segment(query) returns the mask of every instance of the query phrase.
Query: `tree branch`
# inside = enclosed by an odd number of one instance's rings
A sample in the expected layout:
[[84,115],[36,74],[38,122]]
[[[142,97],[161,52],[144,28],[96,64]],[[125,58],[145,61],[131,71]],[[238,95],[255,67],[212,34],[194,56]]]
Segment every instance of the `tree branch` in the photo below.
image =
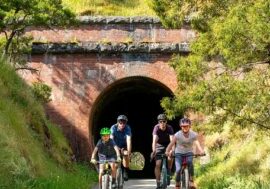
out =
[[254,121],[253,119],[244,117],[239,115],[236,113],[229,110],[225,108],[220,107],[222,108],[220,109],[222,109],[237,117],[241,118],[251,123],[258,125],[258,126],[263,128],[266,129],[270,130],[270,126],[264,125],[260,123]]
[[30,70],[32,72],[38,72],[39,70],[34,68],[28,67],[19,67],[14,69],[16,70],[14,71],[23,70]]

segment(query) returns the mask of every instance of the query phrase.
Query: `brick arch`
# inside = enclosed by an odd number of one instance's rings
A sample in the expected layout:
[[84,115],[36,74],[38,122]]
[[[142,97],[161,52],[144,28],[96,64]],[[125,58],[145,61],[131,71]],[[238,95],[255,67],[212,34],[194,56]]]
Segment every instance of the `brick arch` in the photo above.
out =
[[[91,109],[89,121],[89,138],[93,138],[96,133],[92,131],[97,129],[96,128],[98,126],[94,124],[95,116],[99,111],[100,107],[99,107],[101,103],[103,103],[108,99],[112,98],[116,98],[114,93],[121,93],[121,91],[126,91],[131,85],[136,91],[136,86],[133,86],[134,83],[145,84],[144,89],[145,90],[147,90],[147,87],[152,85],[153,87],[160,88],[160,91],[161,90],[165,91],[163,95],[166,96],[173,96],[173,92],[172,89],[167,86],[163,83],[155,79],[149,77],[141,76],[137,75],[139,76],[131,76],[123,78],[122,78],[111,83],[103,89],[99,95],[96,99]],[[114,122],[115,121],[115,117],[113,117]],[[133,100],[135,99],[131,99],[129,100]]]
[[[115,81],[105,88],[96,99],[91,111],[89,121],[89,129],[90,137],[93,146],[100,138],[99,132],[102,127],[111,127],[114,123],[115,125],[117,116],[124,113],[129,119],[128,123],[131,127],[132,131],[132,141],[133,151],[139,152],[143,154],[147,162],[150,162],[149,155],[151,153],[152,133],[154,125],[157,124],[157,115],[163,112],[163,110],[160,105],[160,100],[164,97],[173,97],[174,95],[171,89],[163,83],[150,77],[140,76],[133,76],[127,77]],[[153,174],[152,171],[153,169],[152,164],[146,164],[144,171],[143,178],[152,178]],[[131,171],[131,177],[140,178],[142,175]],[[170,121],[170,124],[177,127],[176,121]],[[179,128],[175,128],[176,131]]]
[[167,30],[162,27],[161,22],[157,19],[146,17],[82,17],[79,25],[74,26],[67,28],[56,28],[50,29],[43,27],[36,28],[32,27],[27,28],[27,35],[32,35],[35,42],[32,47],[32,53],[29,57],[29,66],[38,70],[36,73],[24,70],[21,74],[25,79],[29,83],[40,81],[45,83],[52,87],[52,100],[47,106],[47,114],[50,119],[61,126],[72,146],[73,151],[78,158],[86,159],[90,154],[93,147],[92,131],[88,131],[94,116],[92,112],[96,112],[96,105],[107,90],[114,90],[122,83],[134,81],[139,78],[146,83],[152,83],[149,88],[154,86],[162,91],[165,96],[173,94],[176,90],[177,86],[177,77],[175,71],[170,67],[168,63],[172,56],[172,54],[185,55],[189,53],[188,44],[190,40],[194,39],[195,34],[187,25],[180,29],[174,30]]

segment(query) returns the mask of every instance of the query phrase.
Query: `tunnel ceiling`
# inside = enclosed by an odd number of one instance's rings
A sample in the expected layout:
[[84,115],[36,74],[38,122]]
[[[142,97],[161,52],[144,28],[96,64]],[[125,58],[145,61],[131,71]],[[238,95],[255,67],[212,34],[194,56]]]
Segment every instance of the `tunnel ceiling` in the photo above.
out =
[[[173,95],[170,89],[158,81],[144,77],[130,77],[118,81],[112,84],[101,93],[94,106],[91,118],[92,122],[92,129],[94,142],[95,144],[100,137],[99,132],[102,127],[111,127],[112,124],[116,123],[116,119],[119,114],[126,114],[129,120],[128,123],[131,127],[132,131],[132,141],[133,151],[138,151],[142,153],[146,159],[146,165],[143,171],[145,176],[150,178],[153,177],[153,165],[149,163],[149,157],[151,152],[152,134],[153,127],[157,123],[156,119],[157,115],[163,112],[163,111],[160,105],[160,100],[164,97],[172,97]],[[135,171],[132,173],[132,177],[139,178],[141,174]],[[169,123],[177,130],[177,124],[173,121]]]

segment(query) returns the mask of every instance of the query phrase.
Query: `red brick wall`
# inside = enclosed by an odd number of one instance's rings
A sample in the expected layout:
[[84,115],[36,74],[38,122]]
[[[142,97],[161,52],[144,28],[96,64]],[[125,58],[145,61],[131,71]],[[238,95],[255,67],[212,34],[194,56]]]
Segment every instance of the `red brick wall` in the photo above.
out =
[[[22,76],[30,83],[37,81],[42,81],[52,87],[52,101],[48,104],[47,109],[48,116],[57,123],[62,126],[73,147],[77,154],[81,156],[86,156],[88,152],[80,149],[91,149],[92,145],[89,138],[91,130],[89,131],[90,116],[93,104],[99,95],[104,89],[117,80],[133,76],[145,76],[161,82],[173,91],[177,89],[177,81],[175,71],[167,64],[172,55],[159,53],[150,55],[149,62],[141,63],[149,60],[133,61],[127,62],[125,58],[120,54],[114,53],[105,56],[93,53],[85,54],[32,54],[30,61],[31,66],[39,70],[37,73],[31,73],[26,71],[22,72]],[[29,28],[28,32],[32,33],[36,41],[47,42],[55,42],[92,41],[99,42],[106,41],[121,42],[129,40],[139,42],[160,42],[179,43],[184,41],[188,41],[192,38],[194,33],[186,29],[176,30],[165,30],[160,26],[156,26],[151,28],[147,25],[140,24],[132,27],[134,28],[130,32],[130,24],[123,25],[113,24],[108,25],[82,25],[75,28],[59,29],[51,30],[38,28]]]
[[189,29],[167,30],[158,25],[156,26],[137,24],[131,28],[130,24],[111,24],[107,25],[83,25],[79,27],[74,27],[65,29],[61,28],[55,28],[54,30],[43,28],[29,28],[27,33],[32,35],[36,41],[45,42],[102,42],[132,42],[134,43],[145,42],[152,43],[150,42],[163,43],[180,43],[189,41],[195,37],[195,33]]

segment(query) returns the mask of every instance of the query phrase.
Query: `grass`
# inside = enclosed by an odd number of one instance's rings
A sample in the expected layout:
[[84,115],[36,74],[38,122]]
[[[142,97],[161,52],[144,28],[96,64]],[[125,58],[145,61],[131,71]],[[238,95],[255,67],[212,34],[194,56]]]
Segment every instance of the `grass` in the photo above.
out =
[[96,15],[117,16],[155,16],[155,14],[153,10],[149,7],[150,0],[135,0],[137,1],[131,0],[63,0],[63,4],[72,10],[78,15]]
[[71,158],[72,152],[64,136],[59,128],[46,120],[42,105],[38,102],[32,92],[32,89],[24,82],[20,78],[10,66],[3,61],[0,61],[0,188],[56,188],[54,189],[63,188],[72,189],[77,188],[88,189],[90,185],[97,181],[97,176],[95,172],[90,170],[89,166],[71,162]]
[[[239,128],[236,133],[236,131],[232,129],[230,133],[226,133],[228,143],[217,149],[212,149],[211,153],[212,161],[207,165],[202,167],[196,163],[196,181],[198,184],[199,188],[216,189],[247,189],[245,188],[254,189],[269,189],[270,183],[268,179],[270,172],[270,166],[269,162],[270,156],[269,154],[270,150],[269,138],[266,134],[259,131],[255,131],[251,129],[246,137],[239,138],[238,135],[242,132]],[[207,136],[206,140],[211,137],[212,136]],[[224,136],[222,132],[219,136]],[[246,129],[244,132],[246,135]]]

